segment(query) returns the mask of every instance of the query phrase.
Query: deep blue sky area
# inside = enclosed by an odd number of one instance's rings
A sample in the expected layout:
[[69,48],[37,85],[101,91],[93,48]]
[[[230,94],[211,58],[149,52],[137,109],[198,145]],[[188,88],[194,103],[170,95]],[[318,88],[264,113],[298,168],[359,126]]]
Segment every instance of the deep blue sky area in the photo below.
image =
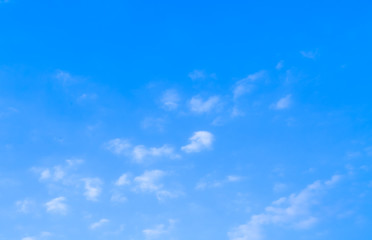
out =
[[172,1],[60,1],[0,0],[0,240],[78,240],[82,239],[143,240],[220,240],[314,240],[371,239],[372,209],[372,75],[371,71],[372,39],[372,2],[368,1]]

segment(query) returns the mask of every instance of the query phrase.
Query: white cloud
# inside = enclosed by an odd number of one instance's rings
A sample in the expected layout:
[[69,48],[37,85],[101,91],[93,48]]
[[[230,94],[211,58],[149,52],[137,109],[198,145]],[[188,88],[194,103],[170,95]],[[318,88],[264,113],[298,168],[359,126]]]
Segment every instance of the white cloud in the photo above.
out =
[[254,86],[253,83],[262,78],[266,77],[266,72],[264,71],[260,71],[253,74],[248,75],[247,77],[242,79],[237,82],[236,83],[233,92],[234,99],[236,99],[244,95],[245,94],[250,93],[253,89]]
[[42,232],[41,231],[40,237],[49,237],[53,235],[52,233],[48,232],[44,232],[46,231]]
[[67,159],[65,165],[61,166],[59,165],[48,168],[41,168],[35,167],[31,168],[31,171],[36,172],[34,173],[40,174],[39,180],[44,182],[47,181],[61,182],[63,184],[67,185],[71,184],[73,185],[74,180],[70,178],[73,177],[68,173],[72,170],[75,170],[75,167],[80,164],[84,161],[80,159]]
[[[26,237],[22,238],[22,240],[36,240],[36,238],[32,237]],[[1,3],[1,2],[0,1],[0,3]]]
[[34,240],[46,238],[51,236],[53,235],[49,232],[42,232],[36,237],[30,237],[32,236],[23,237],[22,240]]
[[90,225],[90,229],[94,230],[95,229],[96,229],[109,222],[109,220],[107,219],[102,219],[97,222],[93,223]]
[[300,53],[303,57],[311,59],[315,59],[317,55],[317,51],[300,51]]
[[289,94],[284,97],[280,99],[275,103],[272,106],[272,108],[277,110],[281,110],[289,108],[292,103],[292,99],[290,98],[292,98],[291,94]]
[[42,180],[49,179],[51,176],[51,174],[49,169],[46,169],[42,171],[40,175],[40,180]]
[[28,213],[31,209],[34,204],[33,202],[27,199],[23,200],[20,200],[16,202],[17,211],[20,212],[24,213]]
[[203,100],[202,98],[198,96],[194,96],[189,102],[191,111],[198,113],[206,113],[211,111],[216,108],[219,102],[220,102],[220,98],[217,96],[212,96],[207,99],[208,100]]
[[101,190],[102,182],[99,178],[85,178],[81,180],[83,180],[85,184],[85,191],[84,195],[86,196],[87,200],[93,201],[97,201],[97,199],[101,193],[102,189]]
[[284,65],[284,61],[279,61],[276,66],[275,68],[278,70],[282,69]]
[[127,174],[122,174],[119,178],[115,183],[116,186],[121,186],[128,185],[130,184],[129,175]]
[[63,179],[65,176],[65,172],[61,166],[55,166],[51,169],[47,168],[43,169],[39,168],[33,168],[34,171],[39,173],[40,175],[39,180],[42,181],[48,180],[59,181],[63,180]]
[[372,156],[372,146],[368,146],[370,147],[367,147],[364,149],[366,153],[368,156]]
[[175,220],[170,219],[168,224],[167,226],[163,224],[156,225],[155,227],[146,229],[143,230],[143,234],[144,234],[146,239],[155,239],[163,237],[165,235],[169,234],[174,227],[175,223]]
[[153,192],[159,190],[163,187],[162,185],[158,183],[161,178],[165,176],[165,172],[160,170],[152,170],[150,171],[146,171],[141,175],[134,178],[134,182],[136,183],[136,189],[145,192]]
[[189,78],[193,80],[204,79],[206,78],[206,73],[204,71],[200,70],[195,70],[193,71],[188,74]]
[[198,152],[203,151],[201,150],[207,149],[211,147],[214,139],[213,134],[207,131],[196,131],[198,132],[194,132],[193,136],[189,138],[190,143],[189,144],[182,147],[181,150],[187,153]]
[[177,91],[173,89],[168,89],[170,90],[165,91],[161,99],[162,104],[164,108],[164,109],[169,110],[176,110],[178,107],[180,99],[179,95]]
[[111,197],[111,201],[113,202],[117,202],[122,203],[127,201],[127,198],[120,193],[119,192],[115,192]]
[[163,184],[159,181],[167,174],[163,171],[159,170],[148,170],[150,171],[146,171],[141,175],[134,178],[134,191],[138,192],[142,192],[153,193],[155,194],[158,200],[163,200],[169,198],[174,198],[179,196],[181,194],[178,192],[171,191],[164,189],[164,188]]
[[66,214],[67,210],[67,206],[64,202],[66,201],[66,198],[64,197],[59,197],[55,198],[46,203],[45,205],[47,209],[47,212],[61,214]]
[[131,145],[128,140],[117,138],[111,140],[104,145],[106,145],[106,149],[114,153],[115,154],[121,154],[123,153],[131,147]]
[[167,145],[164,145],[160,147],[146,147],[143,145],[137,145],[132,147],[132,145],[126,140],[125,140],[117,138],[112,140],[105,144],[107,149],[116,154],[123,154],[131,156],[137,163],[142,163],[145,158],[154,157],[166,157],[174,159],[174,158],[178,158],[181,157],[177,154],[176,154],[173,148]]
[[141,126],[145,129],[155,129],[159,131],[163,131],[164,129],[165,119],[161,118],[153,118],[150,117],[146,118],[142,121]]
[[142,145],[138,145],[133,148],[132,154],[134,159],[138,162],[142,162],[144,158],[149,157],[162,157],[177,158],[180,156],[175,153],[173,148],[167,145],[163,145],[163,146],[157,148],[157,147],[146,148],[146,147]]
[[74,167],[83,163],[85,161],[82,159],[67,159],[66,162],[67,163],[69,167]]
[[97,94],[93,93],[84,93],[80,95],[77,99],[78,104],[79,103],[82,103],[86,101],[98,99],[96,98],[98,97]]
[[65,177],[65,173],[63,169],[61,169],[63,168],[59,166],[55,166],[54,169],[54,180],[57,181],[61,180]]
[[234,175],[228,175],[230,176],[226,176],[226,178],[222,180],[209,180],[204,179],[198,182],[195,188],[195,189],[199,190],[203,190],[207,188],[214,188],[221,187],[227,184],[241,181],[242,179],[242,177]]
[[277,192],[282,192],[287,189],[287,185],[283,183],[275,183],[273,189],[273,191],[279,193]]
[[146,238],[158,238],[162,235],[166,234],[167,232],[164,225],[163,224],[159,224],[161,225],[158,225],[153,228],[149,229],[145,229],[143,230],[143,234],[144,234]]
[[246,223],[237,227],[228,233],[230,240],[260,240],[265,238],[261,228],[266,225],[279,225],[283,224],[295,228],[308,228],[315,224],[318,220],[316,217],[312,216],[313,213],[312,208],[318,201],[320,194],[325,190],[332,186],[340,180],[340,175],[334,175],[331,180],[323,181],[316,181],[308,186],[297,194],[292,194],[287,197],[283,197],[273,202],[270,206],[266,207],[263,213],[251,216],[250,220]]
[[74,77],[72,77],[70,73],[66,72],[67,71],[58,70],[54,76],[57,80],[59,80],[64,84],[72,82],[74,82]]
[[235,175],[228,175],[226,180],[228,181],[226,182],[237,182],[242,180],[242,177]]

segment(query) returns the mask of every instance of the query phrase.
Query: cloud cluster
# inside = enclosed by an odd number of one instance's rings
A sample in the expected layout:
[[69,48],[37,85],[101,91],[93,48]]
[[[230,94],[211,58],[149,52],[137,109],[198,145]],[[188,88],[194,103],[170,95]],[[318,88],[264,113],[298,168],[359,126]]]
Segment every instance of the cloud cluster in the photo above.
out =
[[[154,158],[168,158],[173,159],[180,158],[180,156],[174,149],[174,148],[166,144],[160,147],[147,147],[143,145],[138,145],[132,146],[129,141],[124,139],[117,138],[107,142],[105,145],[107,150],[108,150],[115,154],[119,154],[130,156],[135,162],[140,163],[147,159]],[[207,131],[196,131],[189,139],[189,144],[181,147],[181,150],[186,153],[199,152],[206,149],[210,149],[214,140],[213,134]]]

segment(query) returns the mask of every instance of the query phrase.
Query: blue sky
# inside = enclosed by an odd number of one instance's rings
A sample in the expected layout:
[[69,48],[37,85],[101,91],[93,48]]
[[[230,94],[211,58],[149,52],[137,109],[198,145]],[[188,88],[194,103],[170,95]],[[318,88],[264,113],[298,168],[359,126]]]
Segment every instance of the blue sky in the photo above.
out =
[[370,57],[372,53],[371,6],[369,1],[162,1],[44,1],[0,0],[0,240],[69,240],[92,239],[135,240],[194,240],[338,239],[372,239],[372,208],[372,111]]

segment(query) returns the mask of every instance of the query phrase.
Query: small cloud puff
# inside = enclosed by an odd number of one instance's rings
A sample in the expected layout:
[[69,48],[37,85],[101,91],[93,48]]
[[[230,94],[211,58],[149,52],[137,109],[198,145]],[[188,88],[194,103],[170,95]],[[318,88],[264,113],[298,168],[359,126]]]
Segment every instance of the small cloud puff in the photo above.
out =
[[84,188],[85,186],[85,191],[84,195],[85,195],[87,200],[93,201],[97,201],[98,198],[101,193],[102,189],[101,187],[102,185],[102,181],[98,178],[85,178],[81,180],[85,183]]
[[116,186],[121,186],[128,185],[132,182],[129,179],[129,174],[122,174],[119,178],[115,183]]
[[291,94],[289,94],[284,97],[278,100],[276,103],[272,104],[272,106],[271,107],[276,110],[282,110],[286,109],[290,107],[292,103],[292,98]]
[[181,146],[181,150],[187,153],[198,152],[203,151],[201,150],[207,149],[211,147],[214,140],[214,138],[213,134],[207,131],[196,131],[198,132],[194,132],[193,136],[189,138],[190,143],[182,147]]

